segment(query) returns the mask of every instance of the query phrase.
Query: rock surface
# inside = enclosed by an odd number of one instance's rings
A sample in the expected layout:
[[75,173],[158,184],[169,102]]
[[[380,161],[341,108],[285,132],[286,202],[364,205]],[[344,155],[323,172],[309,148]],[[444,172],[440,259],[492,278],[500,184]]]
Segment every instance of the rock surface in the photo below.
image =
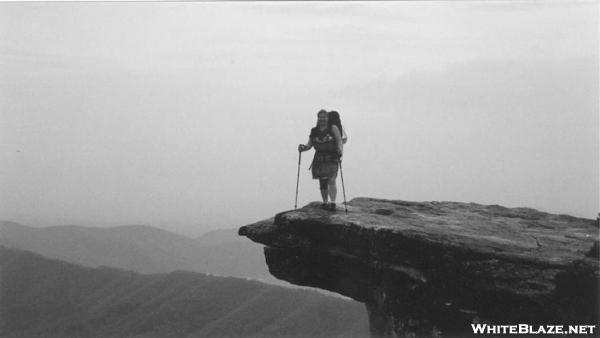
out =
[[320,203],[312,203],[300,209],[277,214],[274,218],[241,227],[238,234],[265,245],[265,257],[270,272],[276,277],[294,284],[315,287],[336,292],[364,303],[369,314],[371,335],[376,336],[461,336],[472,333],[470,323],[507,324],[511,323],[544,324],[597,324],[599,287],[598,228],[595,220],[546,213],[528,208],[508,208],[497,205],[451,202],[415,202],[357,198],[348,203],[348,214],[339,208],[335,213],[319,209]]

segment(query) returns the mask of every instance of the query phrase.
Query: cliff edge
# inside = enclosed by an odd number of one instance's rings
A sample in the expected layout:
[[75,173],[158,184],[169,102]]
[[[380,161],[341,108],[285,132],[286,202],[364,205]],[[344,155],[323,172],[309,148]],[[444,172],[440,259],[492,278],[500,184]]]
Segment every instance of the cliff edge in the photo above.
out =
[[470,323],[509,324],[527,323],[533,325],[556,324],[597,324],[599,291],[598,227],[595,220],[546,213],[528,208],[508,208],[497,205],[451,202],[418,202],[357,198],[349,202],[347,215],[343,210],[333,213],[319,208],[320,203],[312,203],[300,209],[279,213],[274,218],[241,227],[238,234],[265,245],[265,258],[270,272],[276,277],[294,284],[315,287],[335,292],[364,303],[369,315],[371,335],[376,336],[462,336],[472,333]]

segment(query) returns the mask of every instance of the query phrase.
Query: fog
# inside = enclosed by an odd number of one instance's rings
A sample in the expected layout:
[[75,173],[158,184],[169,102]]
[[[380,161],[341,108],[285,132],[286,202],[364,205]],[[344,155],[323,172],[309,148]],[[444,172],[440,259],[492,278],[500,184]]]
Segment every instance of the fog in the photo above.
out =
[[[361,196],[421,201],[444,200],[531,207],[550,212],[595,218],[599,208],[598,3],[594,1],[550,2],[479,2],[275,3],[213,2],[191,3],[0,3],[0,219],[38,226],[69,224],[92,226],[147,224],[195,237],[208,229],[238,227],[294,207],[298,145],[306,141],[319,109],[338,110],[349,137],[345,150],[343,171],[348,199]],[[319,199],[318,183],[309,174],[312,152],[303,153],[299,189],[299,205]]]

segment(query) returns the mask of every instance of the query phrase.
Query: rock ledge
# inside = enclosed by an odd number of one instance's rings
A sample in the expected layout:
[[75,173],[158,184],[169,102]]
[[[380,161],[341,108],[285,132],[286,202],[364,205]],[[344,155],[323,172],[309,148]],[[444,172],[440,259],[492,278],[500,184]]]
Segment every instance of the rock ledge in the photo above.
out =
[[471,334],[470,323],[597,324],[599,291],[598,228],[594,220],[547,213],[528,208],[508,208],[497,205],[451,202],[418,202],[357,198],[348,203],[348,215],[342,209],[334,213],[320,209],[318,203],[312,203],[300,209],[277,214],[274,218],[241,227],[238,234],[265,245],[265,256],[270,272],[276,277],[294,284],[315,287],[339,293],[366,304],[373,336],[415,335],[420,336],[449,336]]

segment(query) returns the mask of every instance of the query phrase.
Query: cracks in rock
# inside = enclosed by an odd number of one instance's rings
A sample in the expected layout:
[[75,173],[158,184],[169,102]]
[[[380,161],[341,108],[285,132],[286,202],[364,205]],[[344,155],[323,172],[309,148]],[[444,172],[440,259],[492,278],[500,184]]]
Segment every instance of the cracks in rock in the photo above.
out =
[[536,249],[539,250],[542,246],[542,245],[539,241],[535,236],[530,235],[531,238],[535,240],[536,244]]

